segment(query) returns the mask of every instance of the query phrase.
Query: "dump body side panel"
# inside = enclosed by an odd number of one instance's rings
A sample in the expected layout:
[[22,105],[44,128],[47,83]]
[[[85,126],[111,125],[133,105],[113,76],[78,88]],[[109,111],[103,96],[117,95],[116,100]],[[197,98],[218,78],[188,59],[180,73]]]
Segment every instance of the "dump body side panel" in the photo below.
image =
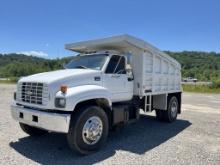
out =
[[[135,85],[134,90],[134,91],[138,91],[138,95],[143,96],[150,94],[155,95],[153,94],[165,93],[176,92],[181,91],[181,74],[179,65],[159,54],[150,52],[151,51],[143,51],[141,57],[139,54],[139,65],[134,65],[134,71],[134,76],[137,80],[140,85],[139,86]],[[140,70],[141,74],[137,71],[135,71],[136,70]],[[137,58],[136,61],[138,61]],[[136,58],[138,57],[137,55]]]

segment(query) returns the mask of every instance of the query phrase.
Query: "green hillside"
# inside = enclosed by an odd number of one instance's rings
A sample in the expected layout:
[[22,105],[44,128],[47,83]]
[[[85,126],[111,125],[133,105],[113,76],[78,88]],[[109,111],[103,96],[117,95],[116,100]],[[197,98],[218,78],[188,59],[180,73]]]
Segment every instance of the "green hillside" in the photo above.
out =
[[55,59],[51,60],[52,59],[47,59],[19,54],[10,54],[4,55],[0,54],[0,77],[19,77],[29,75],[36,73],[54,70],[62,68],[63,64],[70,60],[70,58]]
[[167,53],[181,63],[182,67],[182,77],[195,77],[199,79],[197,80],[204,81],[209,81],[213,80],[220,79],[220,53],[210,52],[211,53],[203,52],[194,52],[190,51],[178,52],[169,52],[169,51],[165,53]]
[[[19,54],[10,54],[4,55],[0,54],[0,77],[19,77],[28,75],[41,72],[54,70],[62,68],[63,64],[70,60],[73,57],[68,57],[60,59],[47,59]],[[212,52],[209,53],[205,52],[192,52],[188,51],[178,52],[174,52],[166,51],[168,54],[180,62],[182,66],[182,77],[195,77],[202,81],[210,81],[220,79],[220,54]]]

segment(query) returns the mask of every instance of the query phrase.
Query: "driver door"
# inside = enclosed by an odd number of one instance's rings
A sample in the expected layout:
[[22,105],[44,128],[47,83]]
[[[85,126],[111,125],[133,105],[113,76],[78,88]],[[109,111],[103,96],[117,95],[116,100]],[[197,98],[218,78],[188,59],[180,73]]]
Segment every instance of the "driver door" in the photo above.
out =
[[107,88],[112,94],[112,102],[127,101],[133,98],[133,81],[130,77],[130,76],[126,74],[125,65],[126,67],[126,61],[124,56],[113,55],[110,60],[107,67],[104,75],[103,86]]

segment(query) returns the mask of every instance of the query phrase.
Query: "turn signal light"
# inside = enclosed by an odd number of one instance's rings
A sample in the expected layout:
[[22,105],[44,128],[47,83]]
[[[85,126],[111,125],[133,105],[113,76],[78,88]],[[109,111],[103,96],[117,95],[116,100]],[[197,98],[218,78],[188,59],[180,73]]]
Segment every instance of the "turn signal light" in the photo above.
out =
[[67,86],[62,86],[61,85],[60,90],[62,93],[66,93],[67,91]]

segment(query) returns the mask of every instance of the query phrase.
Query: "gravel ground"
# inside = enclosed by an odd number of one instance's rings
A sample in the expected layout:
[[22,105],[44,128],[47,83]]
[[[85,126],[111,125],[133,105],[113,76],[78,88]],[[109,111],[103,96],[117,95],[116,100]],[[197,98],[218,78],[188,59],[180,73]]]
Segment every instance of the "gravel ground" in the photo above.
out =
[[33,138],[22,132],[17,122],[12,119],[10,115],[10,103],[12,99],[12,95],[15,85],[6,85],[0,84],[0,164],[72,164],[76,164],[80,165],[85,164],[159,164],[167,165],[172,164],[213,164],[220,165],[220,95],[183,93],[183,111],[176,122],[172,124],[157,122],[152,114],[148,115],[143,115],[138,122],[127,126],[119,133],[111,133],[108,139],[106,146],[100,151],[94,154],[87,156],[79,156],[72,152],[68,147],[65,134],[58,134],[52,133],[40,138]]

